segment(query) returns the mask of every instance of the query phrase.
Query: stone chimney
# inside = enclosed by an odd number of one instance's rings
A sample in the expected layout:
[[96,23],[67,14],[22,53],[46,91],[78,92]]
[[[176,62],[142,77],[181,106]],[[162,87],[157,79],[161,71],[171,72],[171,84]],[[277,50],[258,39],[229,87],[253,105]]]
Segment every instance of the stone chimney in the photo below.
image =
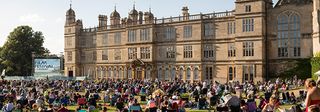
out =
[[183,20],[189,20],[189,11],[188,13],[189,10],[187,6],[183,7],[182,10]]

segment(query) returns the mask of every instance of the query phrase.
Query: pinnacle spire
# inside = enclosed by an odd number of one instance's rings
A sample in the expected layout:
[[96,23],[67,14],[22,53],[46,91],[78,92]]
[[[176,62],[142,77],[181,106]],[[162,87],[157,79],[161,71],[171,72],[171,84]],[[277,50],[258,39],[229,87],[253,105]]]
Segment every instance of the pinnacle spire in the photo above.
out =
[[70,0],[70,9],[72,9],[72,0]]
[[135,9],[135,2],[134,0],[133,9]]

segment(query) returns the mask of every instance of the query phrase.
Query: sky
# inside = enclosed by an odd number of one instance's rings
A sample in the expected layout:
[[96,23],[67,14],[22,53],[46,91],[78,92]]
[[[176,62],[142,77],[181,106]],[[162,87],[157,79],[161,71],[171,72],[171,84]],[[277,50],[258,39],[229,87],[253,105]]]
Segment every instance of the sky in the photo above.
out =
[[0,9],[0,46],[2,46],[6,41],[8,35],[12,32],[15,27],[22,25],[28,25],[32,27],[34,31],[41,31],[44,35],[45,38],[44,43],[44,47],[48,48],[52,54],[59,54],[63,52],[64,46],[64,30],[65,16],[66,12],[70,7],[70,3],[72,3],[72,7],[76,14],[76,18],[82,20],[85,28],[94,27],[98,25],[98,14],[108,15],[108,19],[115,6],[117,10],[120,14],[122,18],[128,16],[128,12],[133,8],[133,4],[135,4],[137,10],[145,12],[151,9],[155,17],[160,18],[165,17],[176,16],[181,15],[181,8],[188,5],[190,14],[209,13],[216,12],[220,12],[228,10],[233,10],[235,6],[234,3],[235,0],[72,0],[72,2],[69,0],[1,0]]

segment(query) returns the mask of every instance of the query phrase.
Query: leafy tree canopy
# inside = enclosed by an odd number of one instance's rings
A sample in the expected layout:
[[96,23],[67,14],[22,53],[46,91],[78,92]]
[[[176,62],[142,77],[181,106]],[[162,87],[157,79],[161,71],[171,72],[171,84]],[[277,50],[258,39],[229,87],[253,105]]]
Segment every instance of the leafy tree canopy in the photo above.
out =
[[19,26],[13,30],[8,37],[6,42],[5,43],[2,47],[0,52],[0,56],[2,59],[1,65],[6,69],[6,75],[15,76],[22,76],[31,75],[32,73],[32,56],[39,55],[43,55],[44,53],[49,52],[47,49],[43,47],[44,37],[42,33],[42,32],[37,31],[33,31],[33,29],[29,26]]

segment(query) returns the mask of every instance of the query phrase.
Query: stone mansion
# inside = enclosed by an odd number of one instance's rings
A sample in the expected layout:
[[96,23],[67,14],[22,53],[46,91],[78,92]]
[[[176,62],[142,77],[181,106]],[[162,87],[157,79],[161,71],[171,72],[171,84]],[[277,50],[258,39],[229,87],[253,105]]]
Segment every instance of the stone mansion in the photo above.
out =
[[319,31],[319,12],[320,5],[319,0],[280,0],[274,4],[272,0],[235,0],[235,9],[230,11],[208,13],[190,14],[187,7],[183,7],[181,16],[158,19],[151,11],[142,12],[135,9],[135,7],[129,12],[128,17],[121,17],[116,9],[109,15],[98,15],[99,26],[94,28],[83,28],[82,20],[77,20],[75,11],[71,7],[66,13],[65,32],[64,36],[65,42],[65,75],[70,77],[87,76],[94,79],[106,78],[121,79],[149,79],[170,80],[179,79],[190,82],[203,80],[224,82],[233,81],[261,81],[269,77],[269,75],[277,75],[296,63],[290,63],[290,60],[303,59],[311,57],[320,50]]

